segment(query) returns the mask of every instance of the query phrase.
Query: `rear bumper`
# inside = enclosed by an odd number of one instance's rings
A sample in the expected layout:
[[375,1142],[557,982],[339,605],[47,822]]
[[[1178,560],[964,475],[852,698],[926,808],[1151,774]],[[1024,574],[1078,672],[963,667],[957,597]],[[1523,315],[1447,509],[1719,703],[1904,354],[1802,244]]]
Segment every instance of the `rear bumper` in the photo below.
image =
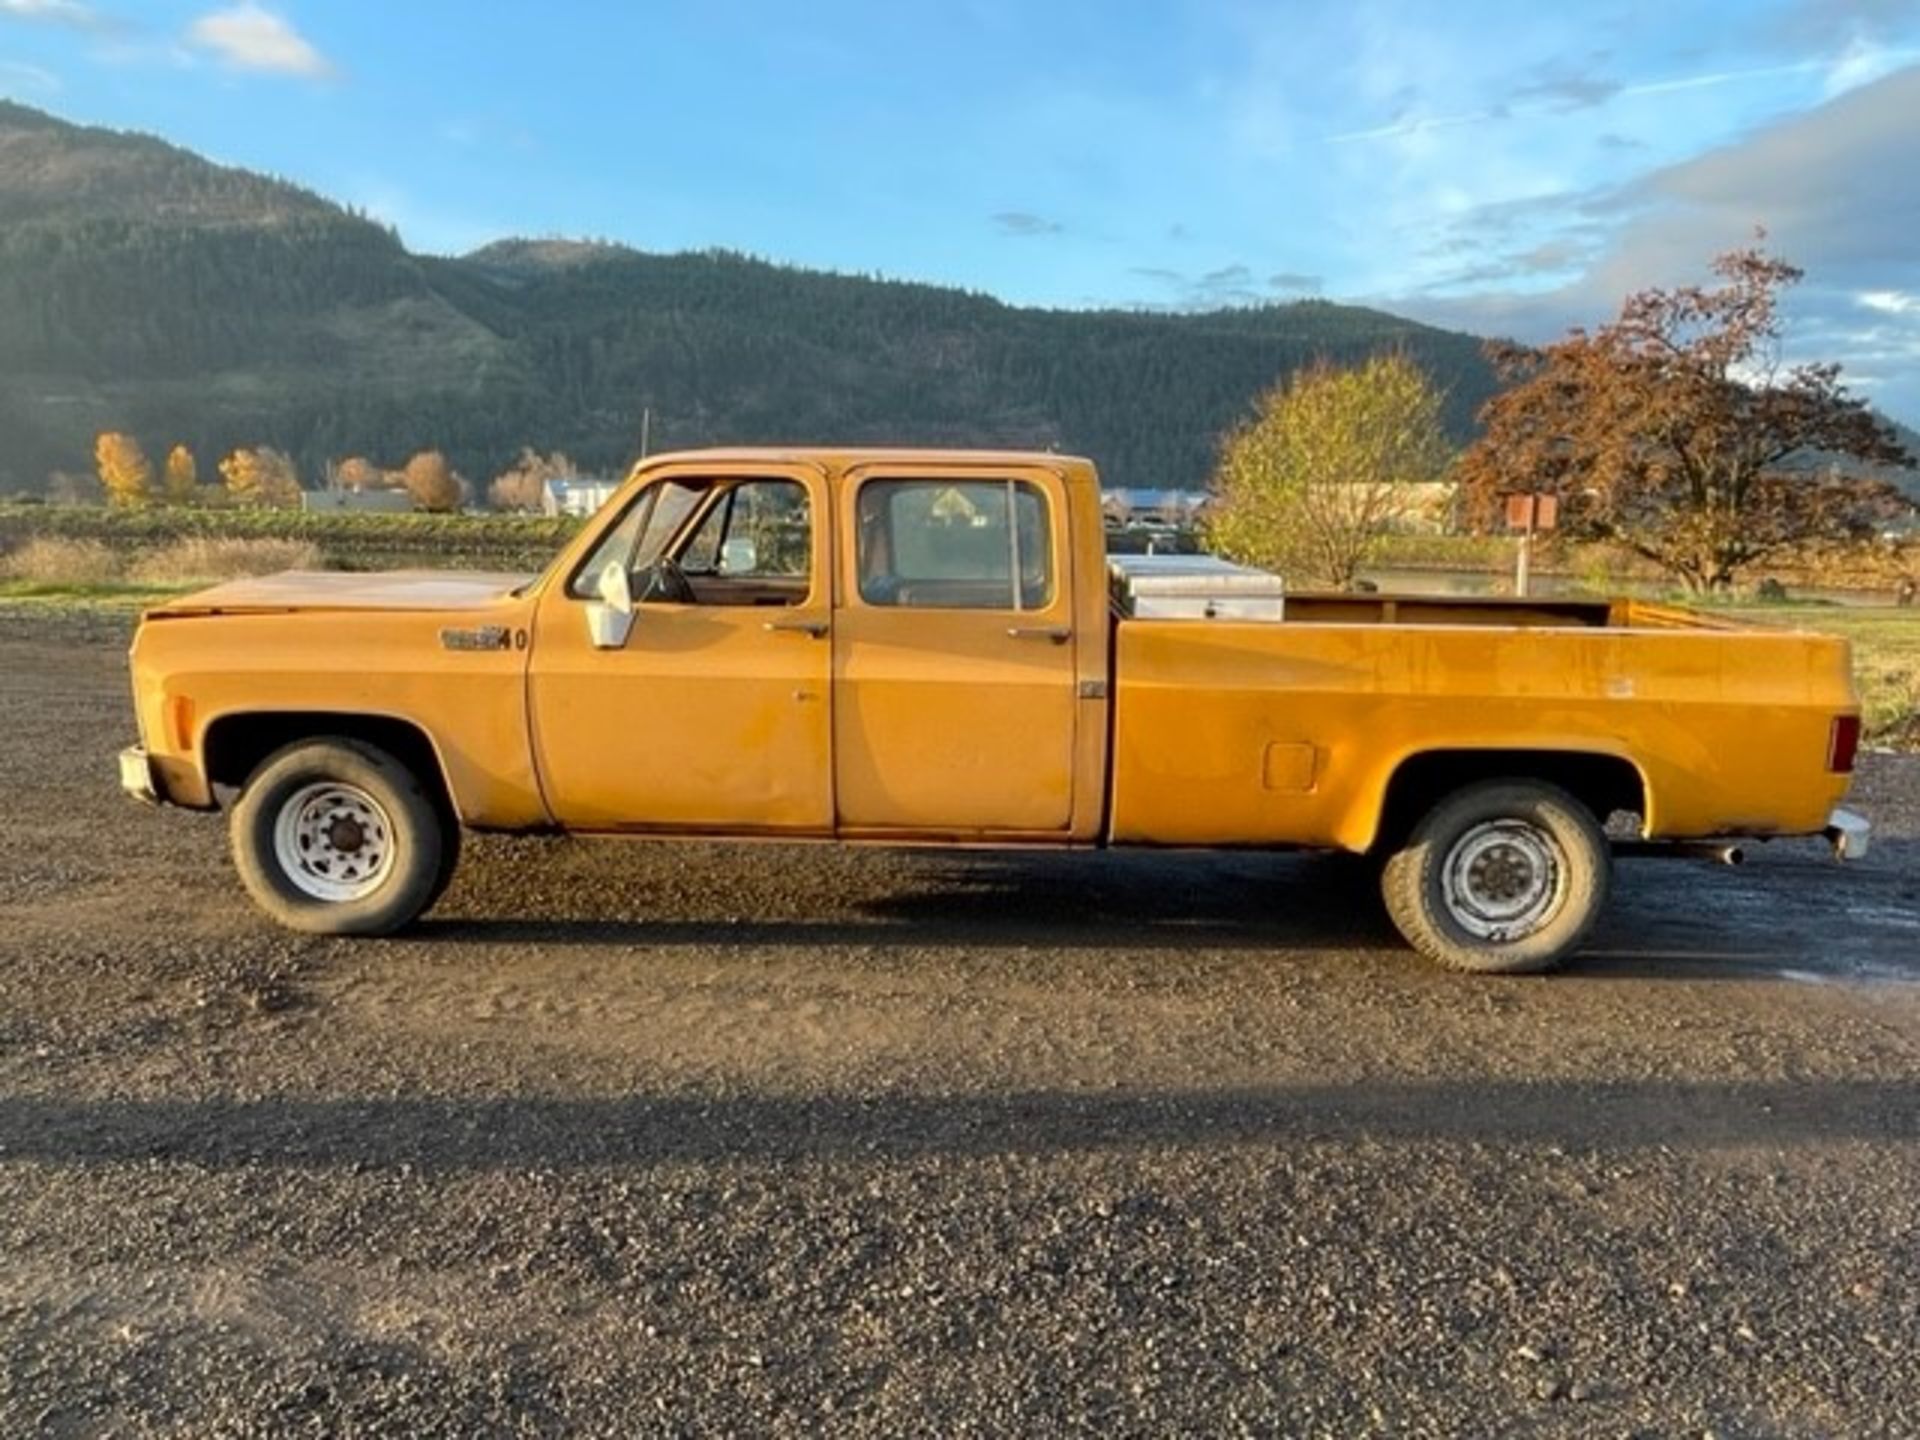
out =
[[1845,861],[1864,859],[1869,853],[1871,837],[1871,824],[1865,817],[1843,808],[1835,808],[1823,833],[1832,846],[1836,858]]
[[145,804],[158,805],[162,799],[152,763],[143,746],[133,746],[122,750],[118,757],[121,788],[131,796]]

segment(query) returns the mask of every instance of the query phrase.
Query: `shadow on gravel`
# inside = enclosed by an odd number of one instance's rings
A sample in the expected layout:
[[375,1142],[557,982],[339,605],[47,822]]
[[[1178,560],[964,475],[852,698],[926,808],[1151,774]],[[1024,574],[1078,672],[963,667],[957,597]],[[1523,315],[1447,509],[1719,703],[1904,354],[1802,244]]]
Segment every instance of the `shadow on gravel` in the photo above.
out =
[[[408,932],[423,941],[486,946],[946,947],[962,950],[1214,950],[1270,953],[1404,951],[1405,945],[1384,914],[1375,868],[1357,857],[1320,854],[1099,853],[1074,855],[987,852],[920,862],[898,891],[842,905],[839,915],[716,918],[705,895],[705,913],[593,914],[596,896],[622,900],[619,872],[610,870],[604,885],[575,891],[579,913],[428,916]],[[1737,870],[1703,861],[1634,859],[1620,865],[1613,902],[1589,949],[1563,972],[1583,979],[1778,982],[1793,978],[1846,978],[1862,954],[1895,970],[1909,968],[1915,938],[1896,913],[1920,913],[1911,878],[1920,847],[1897,842],[1877,850],[1872,864],[1844,870],[1809,847],[1791,853],[1783,846],[1757,865]]]
[[76,1165],[171,1161],[218,1169],[265,1164],[453,1171],[700,1162],[983,1156],[1361,1140],[1555,1146],[1575,1150],[1664,1146],[1694,1148],[1863,1141],[1910,1144],[1920,1140],[1920,1110],[1911,1081],[1863,1081],[1762,1084],[1455,1081],[1230,1089],[1132,1096],[1065,1092],[938,1096],[650,1096],[581,1100],[539,1098],[111,1101],[16,1098],[0,1100],[0,1160]]
[[[1057,855],[986,854],[926,863],[900,891],[856,902],[851,916],[734,919],[667,914],[639,919],[591,913],[593,895],[580,895],[583,913],[560,916],[426,917],[408,933],[435,942],[538,945],[950,946],[967,949],[1048,948],[1378,950],[1402,943],[1383,912],[1373,874],[1360,862],[1329,856]],[[612,877],[604,894],[617,899],[621,891]]]

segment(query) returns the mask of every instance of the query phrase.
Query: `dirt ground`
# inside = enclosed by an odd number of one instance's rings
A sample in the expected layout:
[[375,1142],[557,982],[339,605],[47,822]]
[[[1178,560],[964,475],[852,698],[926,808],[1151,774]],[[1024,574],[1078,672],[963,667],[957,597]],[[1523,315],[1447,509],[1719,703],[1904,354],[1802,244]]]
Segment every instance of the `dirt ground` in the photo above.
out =
[[1813,845],[1774,845],[1741,870],[1662,860],[1623,863],[1612,916],[1589,954],[1559,977],[1489,982],[1434,972],[1401,947],[1347,867],[1316,857],[983,857],[791,848],[478,840],[442,908],[406,938],[369,944],[291,936],[256,917],[229,871],[219,819],[139,809],[116,792],[112,754],[131,737],[119,623],[0,614],[0,1435],[956,1434],[1915,1436],[1920,1415],[1920,760],[1868,757],[1857,800],[1880,826],[1873,859],[1842,870]]

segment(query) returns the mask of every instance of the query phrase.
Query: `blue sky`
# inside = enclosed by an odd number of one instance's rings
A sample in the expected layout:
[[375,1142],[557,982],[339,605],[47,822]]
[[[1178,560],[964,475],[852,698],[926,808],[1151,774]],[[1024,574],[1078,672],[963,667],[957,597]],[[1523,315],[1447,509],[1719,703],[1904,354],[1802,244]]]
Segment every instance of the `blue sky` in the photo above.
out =
[[413,248],[458,252],[505,234],[600,236],[658,250],[725,246],[795,263],[963,285],[1024,304],[1196,307],[1321,295],[1370,303],[1440,323],[1537,339],[1605,316],[1628,288],[1696,278],[1706,257],[1768,227],[1779,250],[1811,272],[1796,302],[1793,353],[1844,360],[1856,385],[1898,416],[1920,421],[1920,0],[1837,0],[1278,3],[1039,0],[583,3],[154,0],[0,0],[0,92],[84,122],[152,131],[218,159],[287,176],[392,221]]

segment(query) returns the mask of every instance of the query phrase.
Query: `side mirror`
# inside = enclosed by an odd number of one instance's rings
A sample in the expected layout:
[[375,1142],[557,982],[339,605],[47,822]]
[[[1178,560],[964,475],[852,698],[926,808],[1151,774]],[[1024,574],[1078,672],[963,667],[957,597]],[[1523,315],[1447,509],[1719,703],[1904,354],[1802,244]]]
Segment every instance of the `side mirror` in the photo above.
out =
[[623,614],[631,614],[633,607],[630,578],[625,565],[617,561],[610,561],[601,571],[596,582],[596,591],[602,603]]
[[618,649],[624,647],[633,622],[634,610],[629,574],[622,563],[613,560],[600,571],[595,587],[599,598],[587,604],[586,615],[591,644],[600,649]]
[[724,542],[719,561],[719,570],[722,575],[735,575],[752,574],[756,569],[758,561],[756,544],[753,539],[745,537],[733,537]]

